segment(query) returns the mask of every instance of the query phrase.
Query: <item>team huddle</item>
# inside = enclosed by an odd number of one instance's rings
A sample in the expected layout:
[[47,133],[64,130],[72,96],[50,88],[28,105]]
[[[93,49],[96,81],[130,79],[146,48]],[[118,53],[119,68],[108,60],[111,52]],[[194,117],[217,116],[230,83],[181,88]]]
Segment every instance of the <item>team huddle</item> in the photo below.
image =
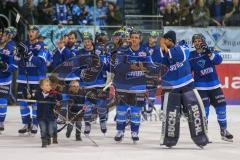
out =
[[[210,143],[207,134],[208,117],[211,104],[215,109],[222,139],[232,143],[233,135],[227,131],[226,108],[226,103],[216,71],[215,66],[221,64],[222,60],[218,50],[208,47],[205,38],[202,34],[194,34],[191,39],[195,50],[190,52],[189,48],[184,40],[177,42],[175,31],[168,31],[160,39],[157,32],[153,31],[149,34],[147,42],[142,42],[142,32],[131,27],[124,27],[114,32],[110,40],[105,31],[97,32],[94,39],[92,34],[85,32],[81,34],[81,44],[77,43],[78,35],[74,30],[63,36],[56,43],[55,51],[49,51],[40,34],[38,26],[30,26],[28,33],[28,40],[17,44],[12,40],[18,31],[13,27],[6,28],[0,36],[0,132],[4,130],[4,123],[7,111],[8,100],[12,94],[11,89],[13,72],[18,71],[17,80],[17,95],[23,127],[17,131],[21,134],[27,133],[36,134],[39,125],[43,148],[52,143],[58,143],[57,134],[66,127],[66,137],[70,138],[73,128],[77,129],[75,135],[77,141],[82,141],[81,134],[89,137],[91,130],[91,124],[94,118],[99,118],[101,132],[105,134],[107,129],[108,112],[116,106],[116,133],[114,140],[118,142],[123,140],[126,126],[129,125],[133,142],[139,141],[139,133],[142,114],[153,112],[157,90],[161,87],[162,133],[160,144],[169,147],[175,146],[178,142],[181,116],[185,116],[188,122],[191,137],[194,143],[201,148]],[[81,128],[84,120],[84,129]],[[61,123],[63,123],[63,127],[59,127]]]

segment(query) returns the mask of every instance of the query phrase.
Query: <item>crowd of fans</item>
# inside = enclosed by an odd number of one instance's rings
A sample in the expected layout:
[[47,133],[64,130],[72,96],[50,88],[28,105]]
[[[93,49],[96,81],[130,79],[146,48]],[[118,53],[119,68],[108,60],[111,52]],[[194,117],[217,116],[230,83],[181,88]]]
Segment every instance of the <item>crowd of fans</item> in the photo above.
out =
[[8,13],[13,7],[17,9],[29,24],[45,24],[43,25],[52,24],[61,24],[65,25],[69,24],[80,25],[122,25],[122,18],[120,10],[120,4],[122,0],[96,0],[96,9],[94,9],[94,0],[4,0],[0,2],[3,10],[5,9],[5,12],[8,16]]
[[[93,25],[121,25],[123,20],[124,10],[124,0],[96,0],[96,7],[94,10],[94,0],[2,0],[0,3],[0,9],[8,12],[13,7],[17,8],[26,20],[31,24],[58,24]],[[157,3],[157,8],[160,14],[163,15],[163,26],[193,26],[197,27],[216,26],[240,26],[240,5],[239,0],[155,0],[155,2],[151,4]],[[138,2],[146,5],[153,10],[155,10],[155,5],[149,7],[150,1],[139,0]],[[144,11],[142,11],[144,15]]]
[[197,27],[218,26],[240,26],[240,7],[239,0],[158,0],[158,7],[161,15],[163,15],[163,22],[164,26],[193,26]]

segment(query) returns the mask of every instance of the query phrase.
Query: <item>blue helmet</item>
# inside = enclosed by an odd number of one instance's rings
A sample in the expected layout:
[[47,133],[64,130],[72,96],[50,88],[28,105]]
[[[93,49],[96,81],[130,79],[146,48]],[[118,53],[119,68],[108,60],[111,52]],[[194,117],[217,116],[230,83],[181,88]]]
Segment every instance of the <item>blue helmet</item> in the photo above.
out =
[[206,39],[203,34],[199,33],[198,34],[194,34],[192,37],[192,44],[195,40],[196,39],[201,39],[203,41],[201,42],[206,42]]

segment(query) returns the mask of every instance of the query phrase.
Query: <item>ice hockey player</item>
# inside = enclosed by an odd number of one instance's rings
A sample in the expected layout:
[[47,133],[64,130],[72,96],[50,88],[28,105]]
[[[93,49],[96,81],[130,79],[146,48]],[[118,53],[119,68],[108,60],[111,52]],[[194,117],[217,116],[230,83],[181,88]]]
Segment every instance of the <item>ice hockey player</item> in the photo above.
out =
[[79,54],[80,46],[81,45],[77,44],[78,37],[76,32],[74,31],[72,31],[67,34],[68,38],[66,47],[72,52],[72,54],[76,55]]
[[223,91],[222,92],[221,86],[216,70],[215,65],[218,65],[222,63],[222,58],[219,53],[221,52],[212,48],[208,47],[205,37],[201,34],[194,34],[192,38],[192,42],[196,50],[192,51],[190,54],[190,62],[191,66],[194,76],[194,84],[200,95],[204,104],[207,119],[208,118],[210,105],[212,105],[214,108],[217,115],[217,119],[220,127],[220,134],[223,140],[232,142],[233,140],[233,136],[227,129],[226,107],[226,103]]
[[17,66],[15,64],[14,59],[14,55],[16,51],[16,46],[10,45],[8,45],[11,40],[13,32],[9,29],[5,29],[1,36],[0,37],[0,132],[4,131],[4,123],[7,111],[8,98],[10,97],[11,89],[12,77],[12,73],[17,70]]
[[[66,47],[65,46],[64,41],[64,37],[61,37],[59,41],[57,43],[57,47],[53,52],[53,60],[50,67],[53,73],[57,72],[57,78],[60,80],[64,81],[68,83],[73,80],[78,80],[79,78],[74,74],[72,74],[64,70],[70,70],[69,67],[73,67],[71,66],[65,66],[64,68],[64,62],[75,56],[76,55],[72,52]],[[58,67],[60,67],[59,70],[58,72]]]
[[[19,67],[17,80],[18,86],[18,99],[30,99],[34,96],[36,91],[39,87],[39,80],[46,77],[47,67],[46,63],[47,63],[47,56],[46,52],[47,52],[44,48],[43,43],[39,43],[38,40],[39,32],[39,28],[36,26],[31,26],[29,27],[28,36],[29,40],[23,43],[22,42],[17,46],[18,50],[17,55],[16,53],[15,59],[19,62],[17,62]],[[24,124],[23,128],[18,131],[21,134],[31,131],[32,135],[37,133],[37,126],[38,124],[36,118],[36,103],[28,104],[27,102],[23,101],[19,101],[21,117],[22,117],[22,123]],[[31,117],[29,105],[33,106],[32,107],[32,117]]]
[[53,93],[50,93],[51,90],[50,81],[48,78],[45,78],[40,80],[40,90],[36,91],[36,93],[34,97],[37,101],[37,119],[40,129],[41,136],[42,142],[42,147],[44,148],[51,144],[51,139],[53,136],[56,126],[56,117],[54,111],[55,107],[57,103],[57,95]]
[[[87,32],[84,32],[83,35],[84,48],[79,51],[79,55],[91,55],[97,58],[96,66],[91,65],[91,67],[87,69],[82,70],[81,73],[80,84],[86,91],[86,93],[90,93],[92,94],[94,98],[88,98],[87,103],[88,103],[88,107],[85,111],[84,115],[85,127],[84,133],[86,134],[90,134],[91,128],[91,119],[93,111],[93,107],[96,106],[99,117],[100,122],[100,126],[102,133],[106,133],[107,131],[106,121],[107,119],[107,107],[105,106],[105,102],[107,97],[107,93],[103,89],[106,81],[106,77],[103,75],[107,73],[105,68],[106,64],[106,57],[103,53],[99,48],[95,48],[93,41],[93,38],[91,34]],[[86,75],[90,75],[94,77],[96,77],[91,80],[84,80],[86,79]],[[96,72],[88,73],[89,71],[93,70],[97,71]]]
[[[118,142],[123,140],[125,129],[127,121],[127,112],[130,108],[131,125],[130,123],[131,130],[131,134],[133,142],[140,141],[138,136],[140,124],[142,107],[145,105],[145,99],[146,87],[145,76],[144,72],[141,67],[143,63],[147,61],[147,57],[149,57],[144,47],[140,45],[141,40],[142,36],[140,31],[134,30],[130,34],[131,46],[124,52],[121,50],[122,53],[117,53],[116,61],[118,62],[112,72],[115,74],[113,82],[118,96],[117,113],[116,117],[117,127],[116,125],[117,132],[116,137],[115,135],[114,140]],[[106,82],[110,82],[109,78]],[[107,77],[114,77],[112,75]]]
[[[159,55],[160,54],[159,49],[160,49],[158,43],[157,45],[158,39],[158,33],[156,31],[152,31],[149,33],[148,40],[144,45],[144,46],[149,53],[152,58],[153,62],[155,59],[155,55]],[[147,85],[148,95],[147,98],[147,102],[148,104],[144,107],[143,114],[143,115],[145,119],[147,118],[147,114],[152,112],[154,108],[154,104],[156,99],[156,96],[157,84],[152,84],[154,83]]]
[[167,72],[163,73],[162,78],[161,85],[163,89],[163,94],[162,99],[164,119],[163,118],[161,144],[170,147],[171,147],[177,144],[179,138],[180,122],[180,117],[182,110],[186,111],[188,116],[188,120],[191,137],[195,144],[201,148],[209,143],[208,138],[206,132],[206,123],[205,114],[202,102],[200,97],[197,91],[194,87],[192,75],[190,65],[188,60],[190,51],[187,45],[183,43],[176,45],[176,33],[173,31],[169,31],[160,39],[160,43],[161,51],[160,49],[161,62],[168,68]]

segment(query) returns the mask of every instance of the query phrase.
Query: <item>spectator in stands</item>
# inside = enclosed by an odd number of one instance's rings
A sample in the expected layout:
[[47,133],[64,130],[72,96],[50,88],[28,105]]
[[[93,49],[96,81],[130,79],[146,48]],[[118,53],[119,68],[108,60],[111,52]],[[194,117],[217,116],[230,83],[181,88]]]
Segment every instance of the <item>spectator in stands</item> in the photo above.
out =
[[169,4],[177,6],[179,5],[178,0],[158,0],[158,6],[161,14],[165,14],[166,8]]
[[13,8],[19,9],[18,0],[5,0],[5,8],[7,12],[7,16],[8,14],[8,12]]
[[112,2],[108,2],[107,18],[107,24],[110,25],[117,25],[121,24],[121,18],[119,10],[117,9],[115,4]]
[[205,4],[205,0],[197,0],[196,2],[196,6],[193,10],[192,15],[193,13],[193,26],[198,27],[205,27],[209,26],[210,20],[210,15],[208,7]]
[[0,12],[2,15],[4,7],[3,4],[3,3],[4,2],[0,1]]
[[56,24],[73,24],[71,12],[67,5],[64,2],[64,0],[58,0],[58,4],[57,2],[53,7],[53,14],[52,19],[55,25]]
[[234,0],[232,1],[232,5],[231,7],[227,9],[225,17],[225,24],[228,26],[240,26],[240,7],[239,0]]
[[93,22],[93,17],[90,11],[90,9],[88,5],[86,4],[85,0],[78,0],[78,3],[74,5],[72,9],[74,24],[87,25],[91,25]]
[[226,10],[226,3],[221,1],[222,0],[215,0],[213,4],[210,7],[211,22],[210,25],[216,26],[220,26],[224,25],[223,23],[224,17]]
[[[96,23],[95,25],[103,26],[106,25],[106,21],[107,15],[106,16],[107,12],[107,9],[103,1],[104,0],[97,0],[97,5],[96,12],[95,16],[96,14]],[[93,7],[92,10],[93,11],[94,11]]]
[[70,10],[71,12],[73,8],[74,4],[75,5],[74,1],[75,3],[75,0],[65,0],[65,4],[67,4],[67,5]]
[[168,3],[166,7],[163,15],[163,25],[166,26],[174,26],[179,25],[179,18],[178,11],[175,4]]
[[49,0],[43,0],[43,1],[39,3],[38,8],[39,18],[38,20],[39,24],[51,24],[52,22],[52,17],[51,19],[53,11],[52,5],[51,1],[50,3]]
[[180,2],[179,17],[179,25],[184,26],[191,26],[192,24],[192,20],[191,7],[188,0],[181,0]]
[[38,21],[38,12],[36,6],[35,7],[32,0],[27,0],[25,4],[23,5],[21,9],[21,13],[25,20],[27,20],[29,24],[34,25],[34,24],[38,24],[37,19]]

